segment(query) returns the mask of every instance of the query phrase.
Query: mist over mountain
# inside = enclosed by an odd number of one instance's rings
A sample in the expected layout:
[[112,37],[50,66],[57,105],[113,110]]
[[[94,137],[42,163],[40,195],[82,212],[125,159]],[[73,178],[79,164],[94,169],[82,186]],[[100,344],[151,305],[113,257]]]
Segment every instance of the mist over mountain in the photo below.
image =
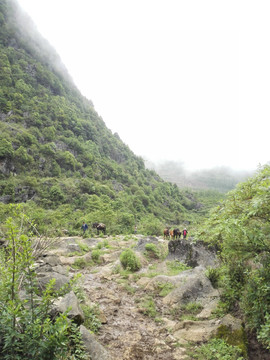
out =
[[254,171],[234,170],[228,167],[222,166],[209,169],[191,170],[186,169],[183,163],[174,161],[168,161],[156,162],[146,161],[145,163],[147,168],[155,170],[164,180],[174,183],[180,188],[188,188],[198,190],[214,190],[225,193],[233,189],[238,183],[243,181],[254,174]]

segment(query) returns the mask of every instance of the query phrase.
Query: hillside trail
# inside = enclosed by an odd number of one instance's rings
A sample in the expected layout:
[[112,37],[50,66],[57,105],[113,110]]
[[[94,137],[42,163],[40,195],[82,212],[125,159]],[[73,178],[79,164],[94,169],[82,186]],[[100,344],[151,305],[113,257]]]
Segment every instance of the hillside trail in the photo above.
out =
[[[102,325],[97,335],[97,339],[109,352],[112,358],[116,360],[178,360],[187,359],[186,350],[170,333],[170,325],[174,325],[174,321],[170,319],[170,309],[162,304],[162,298],[152,293],[147,293],[137,280],[142,274],[146,274],[151,268],[155,268],[155,273],[162,273],[165,261],[151,259],[147,261],[141,256],[142,269],[134,274],[119,274],[120,263],[119,258],[121,252],[125,249],[134,247],[138,241],[138,237],[117,236],[116,238],[106,237],[108,248],[101,248],[102,255],[99,263],[94,266],[76,270],[69,268],[73,273],[82,273],[82,286],[88,301],[92,304],[98,304]],[[102,243],[105,239],[101,238],[89,239],[77,238],[76,242],[86,244],[90,249],[96,248],[98,243]],[[67,256],[63,255],[60,257],[63,264],[71,264],[78,259],[77,255],[73,256],[71,252]],[[147,281],[147,277],[141,277],[141,284]]]
[[[110,353],[110,360],[193,360],[189,353],[201,343],[201,341],[193,341],[194,336],[204,337],[205,332],[211,331],[211,326],[218,324],[220,320],[214,320],[207,316],[201,321],[191,314],[194,321],[185,320],[186,333],[194,331],[192,340],[181,336],[181,328],[177,327],[182,322],[181,313],[177,313],[173,307],[165,303],[160,291],[155,288],[148,286],[149,282],[168,272],[166,256],[162,259],[145,257],[145,252],[136,251],[137,246],[140,235],[132,236],[112,236],[87,238],[76,237],[62,239],[59,246],[53,252],[59,256],[63,265],[68,267],[71,274],[82,273],[80,284],[84,292],[86,301],[90,306],[97,305],[99,309],[99,319],[102,325],[95,337],[98,341]],[[128,248],[134,249],[142,264],[142,268],[137,273],[130,273],[123,271],[119,259],[121,252]],[[95,263],[91,260],[91,252],[95,249],[100,249],[100,261]],[[261,356],[257,350],[248,360],[269,360],[270,356]],[[73,265],[79,260],[84,259],[86,266],[78,269]],[[168,245],[168,241],[160,238],[158,240],[163,246],[164,252]],[[78,253],[83,246],[87,248],[88,252]]]

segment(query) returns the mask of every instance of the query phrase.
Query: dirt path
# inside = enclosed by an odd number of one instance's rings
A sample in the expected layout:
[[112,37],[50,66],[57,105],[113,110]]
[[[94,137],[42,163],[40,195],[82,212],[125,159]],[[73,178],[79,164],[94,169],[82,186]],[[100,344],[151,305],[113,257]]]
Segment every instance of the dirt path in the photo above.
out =
[[[82,276],[82,286],[88,303],[97,304],[99,308],[102,325],[96,337],[99,343],[107,349],[113,360],[191,360],[192,358],[188,356],[187,341],[175,335],[175,326],[181,322],[179,314],[175,314],[170,306],[165,304],[160,293],[147,287],[147,283],[157,275],[167,273],[167,262],[159,258],[145,258],[141,252],[142,269],[137,273],[129,274],[121,268],[119,258],[121,252],[128,248],[136,248],[139,238],[119,236],[117,237],[84,239],[80,238],[69,240],[63,246],[64,252],[61,257],[62,261],[71,268],[73,273],[81,272]],[[256,350],[254,346],[249,349],[251,355],[250,360],[269,360],[268,356],[256,357]],[[99,262],[93,263],[90,253],[94,249],[99,249],[101,254]],[[71,265],[77,260],[83,258],[86,262],[85,266],[77,270]],[[78,254],[78,250],[84,246],[89,250],[82,256]],[[195,324],[200,326],[199,319],[195,319]],[[205,319],[206,323],[215,321]],[[187,320],[192,327],[192,321]],[[197,346],[196,341],[193,346]]]
[[[134,240],[122,242],[114,242],[110,240],[113,245],[113,249],[106,251],[109,258],[106,264],[102,263],[94,268],[88,269],[87,268],[82,271],[84,280],[84,290],[91,302],[98,304],[102,315],[103,324],[97,336],[100,343],[104,345],[109,351],[113,359],[122,360],[134,359],[155,360],[168,360],[185,359],[185,349],[179,346],[178,342],[170,334],[162,319],[168,310],[161,306],[161,300],[155,298],[156,317],[146,315],[141,303],[148,295],[134,280],[132,275],[127,277],[116,273],[114,275],[114,269],[117,263],[114,259],[119,257],[119,249],[126,248],[133,245]],[[145,268],[141,270],[143,272],[147,270],[149,264],[145,264]]]

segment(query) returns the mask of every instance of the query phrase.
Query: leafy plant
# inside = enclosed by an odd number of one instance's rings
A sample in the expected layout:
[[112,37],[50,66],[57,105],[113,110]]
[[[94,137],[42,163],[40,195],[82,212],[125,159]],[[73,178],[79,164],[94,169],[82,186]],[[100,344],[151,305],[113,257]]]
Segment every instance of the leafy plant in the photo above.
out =
[[155,317],[157,313],[156,306],[154,300],[151,296],[146,296],[140,304],[141,308],[141,311],[146,315],[153,318]]
[[92,250],[91,254],[92,260],[96,263],[98,263],[100,260],[101,251],[99,249],[95,249],[93,250]]
[[[23,223],[29,221],[21,211],[20,206],[12,206],[11,210],[13,217],[8,218],[6,222],[5,237],[7,244],[6,248],[0,250],[0,336],[1,340],[0,349],[3,359],[18,359],[22,358],[47,360],[53,358],[68,359],[67,348],[72,349],[72,357],[78,349],[70,343],[69,334],[71,327],[65,313],[60,315],[52,321],[50,314],[56,294],[54,287],[55,279],[51,280],[42,294],[38,294],[36,283],[36,274],[34,270],[34,261],[31,237],[31,231],[27,234],[20,233],[23,228]],[[22,289],[25,293],[25,301],[18,295]],[[83,352],[82,346],[80,346],[81,355]],[[75,355],[75,359],[80,359]],[[20,227],[16,224],[20,223]]]
[[80,304],[82,310],[84,314],[85,320],[84,325],[90,330],[95,333],[99,333],[98,332],[102,325],[100,320],[99,318],[100,312],[99,307],[98,305],[94,305],[90,306],[85,304]]
[[193,359],[202,360],[220,360],[218,359],[227,360],[243,360],[245,359],[241,356],[241,352],[239,348],[227,344],[224,340],[218,339],[212,339],[206,344],[204,344],[196,349],[195,351],[190,354],[191,355]]
[[131,249],[126,249],[128,250],[124,250],[120,255],[120,261],[122,265],[124,268],[125,269],[132,271],[132,272],[137,271],[141,268],[141,264],[139,259],[136,255]]
[[227,198],[221,205],[214,209],[202,228],[198,236],[219,249],[220,259],[224,262],[220,272],[219,285],[223,286],[222,299],[223,309],[232,310],[240,306],[245,316],[247,327],[257,332],[259,340],[266,346],[270,346],[267,340],[270,305],[269,277],[270,243],[269,235],[270,231],[270,197],[269,193],[270,179],[270,166],[266,165],[258,170],[257,174],[237,186],[237,188],[229,193]]
[[160,255],[160,251],[157,246],[153,243],[148,243],[145,245],[145,249],[147,253],[150,257],[159,258],[160,258],[161,254]]

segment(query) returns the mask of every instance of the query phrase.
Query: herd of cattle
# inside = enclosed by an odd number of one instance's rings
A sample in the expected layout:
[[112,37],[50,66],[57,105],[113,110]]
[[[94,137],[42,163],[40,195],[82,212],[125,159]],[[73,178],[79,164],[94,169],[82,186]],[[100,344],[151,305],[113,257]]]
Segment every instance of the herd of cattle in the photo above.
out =
[[[166,239],[180,239],[183,232],[183,238],[186,238],[187,234],[187,230],[186,228],[181,232],[178,227],[170,231],[170,228],[165,228],[163,232],[163,238]],[[93,223],[92,226],[92,228],[96,228],[97,230],[97,234],[99,234],[99,231],[102,231],[104,235],[106,232],[106,225],[102,223]]]
[[[163,238],[166,239],[180,239],[182,234],[182,233],[178,228],[171,230],[169,228],[165,228],[163,232]],[[183,238],[186,238],[187,232],[187,231],[185,228],[183,231]]]

